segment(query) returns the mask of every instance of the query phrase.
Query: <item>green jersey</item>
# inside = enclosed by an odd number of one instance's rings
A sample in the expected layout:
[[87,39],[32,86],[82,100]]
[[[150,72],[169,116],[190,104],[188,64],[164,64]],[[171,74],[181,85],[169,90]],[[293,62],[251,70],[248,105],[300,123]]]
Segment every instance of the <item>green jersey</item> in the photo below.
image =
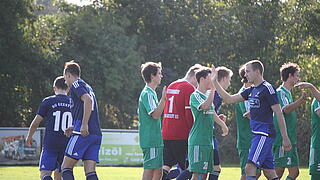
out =
[[312,130],[311,143],[311,148],[320,148],[320,118],[316,112],[320,109],[320,103],[315,98],[312,103],[311,110],[311,126]]
[[[250,126],[250,119],[249,119],[244,115],[246,115],[250,112],[249,111],[250,106],[248,101],[244,101],[236,103],[235,108],[236,117],[237,129],[237,148],[240,149],[249,149],[251,145],[252,134]],[[244,87],[239,90],[239,93],[246,89]]]
[[191,94],[190,99],[190,104],[194,120],[194,123],[189,135],[188,141],[188,145],[212,145],[213,131],[214,122],[213,124],[214,111],[215,113],[213,104],[211,105],[210,110],[204,110],[200,109],[201,103],[202,105],[207,98],[207,96],[206,95],[197,90]]
[[[295,111],[293,111],[288,114],[284,113],[283,112],[284,118],[286,123],[287,133],[292,145],[298,144],[297,143],[296,131],[297,121],[297,115]],[[280,86],[277,90],[277,94],[281,108],[282,109],[288,105],[293,103],[293,99],[290,91],[285,88],[286,87]],[[276,132],[276,137],[274,143],[274,145],[278,146],[282,145],[282,137],[275,114],[274,115],[274,124]]]
[[154,119],[151,115],[151,114],[157,107],[159,103],[158,100],[156,92],[149,87],[145,86],[140,95],[139,100],[138,110],[139,126],[139,132],[140,146],[141,148],[162,147],[163,143],[161,131],[161,120],[159,119]]

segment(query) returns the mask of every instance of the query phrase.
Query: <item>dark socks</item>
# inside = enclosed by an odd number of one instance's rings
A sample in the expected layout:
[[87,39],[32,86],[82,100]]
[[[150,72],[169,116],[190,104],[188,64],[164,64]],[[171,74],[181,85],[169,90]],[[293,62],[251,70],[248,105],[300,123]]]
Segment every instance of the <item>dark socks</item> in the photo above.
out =
[[177,177],[180,173],[180,170],[178,169],[173,169],[172,171],[171,169],[167,176],[167,179],[173,179]]
[[50,174],[47,174],[43,176],[42,179],[43,180],[53,180]]
[[187,170],[183,170],[185,171],[182,171],[178,177],[177,176],[176,180],[186,180],[191,179],[192,175],[193,174],[189,171]]
[[218,180],[218,179],[220,172],[221,171],[215,171],[212,173],[210,173],[209,178],[208,180]]
[[86,174],[86,180],[98,180],[98,179],[97,175],[95,171],[91,172]]
[[246,176],[246,180],[256,180],[256,176]]
[[286,180],[295,180],[295,179],[288,176],[287,175]]
[[163,173],[162,178],[162,180],[166,180],[169,172],[167,170],[163,169],[162,168]]
[[62,179],[65,180],[74,180],[73,171],[71,168],[66,168],[62,170]]

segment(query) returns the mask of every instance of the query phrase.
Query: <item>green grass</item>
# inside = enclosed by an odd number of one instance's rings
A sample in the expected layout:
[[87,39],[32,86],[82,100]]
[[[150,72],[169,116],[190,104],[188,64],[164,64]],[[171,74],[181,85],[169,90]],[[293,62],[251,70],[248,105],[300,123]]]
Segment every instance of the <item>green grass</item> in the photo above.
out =
[[[99,179],[104,180],[137,180],[141,179],[143,169],[140,167],[97,167],[97,172],[99,176]],[[39,174],[38,167],[32,166],[11,166],[7,167],[0,167],[0,180],[14,180],[18,179],[29,180],[35,180],[40,179]],[[222,180],[238,180],[240,177],[240,169],[236,167],[222,167],[222,172],[219,179]],[[83,167],[79,166],[74,169],[75,179],[78,180],[85,180],[83,169]],[[308,169],[304,168],[300,168],[300,175],[297,180],[307,180],[311,178],[308,174]],[[288,171],[286,171],[283,177],[286,177]],[[260,180],[267,180],[263,176]],[[281,178],[284,179],[286,178]]]

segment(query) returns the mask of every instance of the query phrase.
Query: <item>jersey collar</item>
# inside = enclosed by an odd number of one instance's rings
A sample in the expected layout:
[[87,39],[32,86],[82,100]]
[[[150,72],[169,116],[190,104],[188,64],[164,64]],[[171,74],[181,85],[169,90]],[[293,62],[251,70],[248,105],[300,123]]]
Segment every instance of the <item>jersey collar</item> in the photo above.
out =
[[280,85],[281,90],[282,89],[291,95],[291,92],[282,85]]
[[150,89],[155,95],[156,93],[152,88],[147,85],[145,85],[146,90],[147,89]]

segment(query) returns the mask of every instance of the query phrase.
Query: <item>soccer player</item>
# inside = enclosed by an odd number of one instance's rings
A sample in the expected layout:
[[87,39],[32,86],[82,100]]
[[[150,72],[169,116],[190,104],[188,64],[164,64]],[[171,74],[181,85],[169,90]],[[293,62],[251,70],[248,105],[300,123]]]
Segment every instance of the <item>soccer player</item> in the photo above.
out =
[[[252,133],[250,127],[250,108],[249,101],[242,101],[237,103],[236,102],[235,109],[237,128],[237,148],[240,160],[241,176],[241,180],[246,180],[245,167],[248,157],[249,151],[249,149],[251,145]],[[250,88],[253,84],[249,82],[245,76],[245,67],[241,66],[239,70],[239,74],[241,78],[241,81],[243,84],[242,88],[240,89],[238,93],[239,93],[243,92],[246,88]],[[261,174],[259,168],[257,171],[256,178],[258,179]]]
[[[214,132],[213,137],[214,159],[214,172],[210,173],[208,179],[211,180],[218,180],[219,174],[220,176],[221,168],[219,154],[219,149],[217,141]],[[218,81],[224,90],[225,90],[230,86],[230,82],[233,75],[233,72],[229,69],[225,67],[221,66],[216,68],[218,74],[217,75]],[[219,114],[219,112],[221,108],[222,100],[222,99],[219,94],[215,90],[213,103],[215,108],[216,113],[220,115],[218,116],[224,121],[223,123],[224,125],[222,126],[225,126],[226,116],[223,114]]]
[[283,146],[285,151],[291,150],[291,144],[287,134],[286,127],[275,90],[272,85],[263,79],[264,66],[259,60],[253,60],[245,63],[245,75],[248,81],[254,84],[254,86],[247,89],[240,93],[233,95],[228,94],[220,85],[217,80],[217,72],[213,67],[213,71],[214,85],[219,94],[226,103],[234,103],[246,100],[249,100],[250,104],[250,126],[253,133],[250,150],[247,163],[245,168],[246,172],[246,179],[251,180],[256,179],[256,168],[263,168],[265,176],[269,179],[275,180],[279,179],[275,173],[272,150],[272,146],[275,136],[275,132],[273,122],[273,112],[277,115],[278,123],[283,139]]
[[288,63],[282,65],[280,69],[281,78],[283,82],[281,86],[277,89],[277,93],[278,99],[280,103],[285,120],[287,128],[287,132],[290,139],[292,145],[292,149],[288,152],[284,152],[281,146],[282,140],[280,130],[277,124],[277,119],[278,118],[274,117],[274,123],[277,136],[276,137],[273,146],[273,152],[275,160],[275,169],[277,174],[279,178],[281,178],[285,169],[288,168],[289,173],[285,180],[294,180],[298,177],[299,173],[299,161],[297,149],[297,136],[296,132],[297,122],[297,116],[295,110],[305,101],[307,97],[305,92],[302,92],[302,96],[296,101],[293,100],[292,96],[290,91],[299,80],[299,73],[300,69],[298,65],[293,63]]
[[102,138],[102,135],[100,127],[100,123],[96,98],[93,90],[90,85],[80,78],[81,71],[79,64],[73,61],[65,62],[64,73],[64,77],[66,81],[66,84],[70,87],[71,97],[73,104],[71,108],[72,116],[74,121],[74,125],[73,134],[68,143],[65,153],[65,155],[62,166],[62,174],[63,180],[74,180],[73,172],[73,168],[79,159],[83,159],[85,175],[87,180],[96,180],[98,179],[95,168],[97,163],[99,162],[98,156]]
[[[189,168],[192,173],[193,171],[192,180],[206,179],[208,172],[213,172],[213,165],[214,157],[212,141],[213,131],[213,122],[213,118],[219,118],[214,110],[213,101],[214,91],[212,82],[211,69],[206,67],[204,67],[199,69],[196,73],[196,78],[198,83],[198,87],[195,92],[193,92],[190,98],[190,104],[192,112],[194,119],[194,123],[189,135],[188,142],[188,157],[190,165]],[[207,97],[206,93],[210,88],[211,90]]]
[[146,84],[140,95],[139,100],[138,107],[139,129],[140,146],[142,150],[143,154],[144,161],[143,166],[144,168],[142,180],[160,180],[162,176],[163,156],[163,143],[161,131],[161,116],[164,108],[166,97],[166,87],[163,88],[162,92],[162,96],[159,103],[157,95],[155,91],[157,87],[161,83],[162,75],[162,70],[161,63],[148,62],[141,65],[141,74]]
[[320,104],[318,99],[317,101],[314,97],[311,107],[311,124],[312,132],[310,148],[309,168],[309,173],[311,176],[311,180],[316,180],[320,179],[320,168],[319,170],[320,162],[320,143],[319,145],[320,139]]
[[[201,67],[203,67],[199,64],[195,64],[188,70],[184,78],[173,82],[169,85],[167,89],[165,105],[164,110],[164,115],[162,123],[162,135],[164,142],[164,158],[163,175],[162,179],[165,180],[172,166],[178,164],[181,170],[186,170],[186,161],[188,145],[188,136],[193,124],[193,119],[191,111],[189,102],[190,100],[190,96],[194,91],[197,85],[197,81],[195,75],[195,71]],[[171,175],[174,172],[170,172]]]
[[68,88],[62,75],[55,79],[53,84],[53,88],[55,95],[45,98],[40,105],[37,113],[30,126],[28,134],[26,140],[26,145],[31,146],[32,142],[32,137],[39,126],[40,122],[45,118],[45,125],[46,129],[44,138],[43,143],[43,148],[41,154],[39,166],[40,168],[40,176],[42,180],[52,180],[51,173],[55,170],[54,179],[57,180],[61,180],[61,165],[63,160],[64,154],[65,149],[69,139],[64,133],[68,128],[72,126],[71,103],[71,99],[67,96]]

